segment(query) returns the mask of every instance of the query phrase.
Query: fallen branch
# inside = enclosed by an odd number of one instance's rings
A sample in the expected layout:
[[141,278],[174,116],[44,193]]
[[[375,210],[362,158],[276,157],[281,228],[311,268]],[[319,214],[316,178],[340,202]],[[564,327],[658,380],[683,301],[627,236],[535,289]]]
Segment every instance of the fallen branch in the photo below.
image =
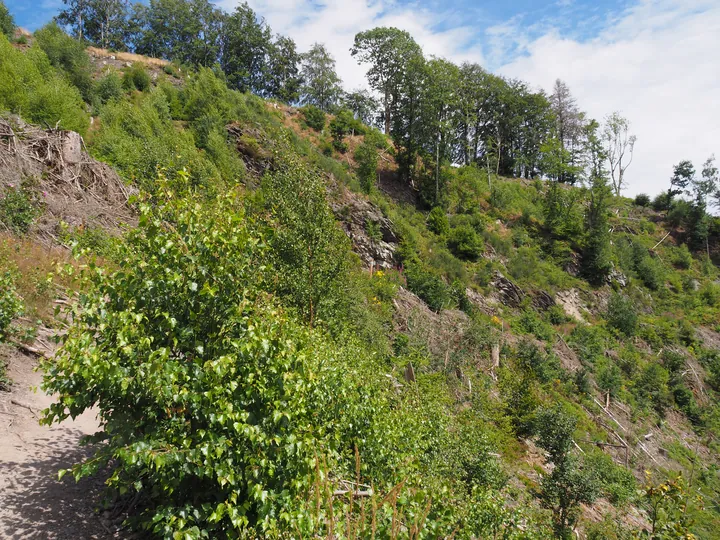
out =
[[27,353],[31,354],[47,359],[48,357],[45,352],[16,340],[11,340],[12,343],[18,348]]
[[656,244],[655,244],[651,250],[652,252],[656,248],[670,235],[670,231],[666,233],[666,235]]
[[38,418],[36,413],[40,411],[39,410],[31,406],[13,399],[12,400],[11,398],[10,403],[19,407],[24,408],[28,410],[37,418]]

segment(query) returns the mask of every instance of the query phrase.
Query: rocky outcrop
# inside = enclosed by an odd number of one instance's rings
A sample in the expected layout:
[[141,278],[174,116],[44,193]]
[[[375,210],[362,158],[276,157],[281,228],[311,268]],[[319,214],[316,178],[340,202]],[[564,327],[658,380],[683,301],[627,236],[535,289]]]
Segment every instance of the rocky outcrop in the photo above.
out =
[[518,308],[522,303],[525,297],[524,291],[501,273],[496,270],[490,285],[498,291],[501,302],[506,305],[513,308]]
[[378,207],[354,194],[348,194],[342,202],[332,202],[331,207],[336,217],[341,223],[353,246],[353,250],[359,255],[366,267],[371,268],[388,269],[396,266],[395,253],[398,242],[398,237],[394,231],[392,222],[383,215]]

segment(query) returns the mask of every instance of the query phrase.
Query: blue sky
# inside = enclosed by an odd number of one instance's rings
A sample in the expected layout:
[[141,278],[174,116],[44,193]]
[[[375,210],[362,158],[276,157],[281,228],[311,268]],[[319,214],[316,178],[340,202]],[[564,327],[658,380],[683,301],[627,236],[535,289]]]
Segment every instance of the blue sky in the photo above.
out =
[[[628,117],[637,138],[634,161],[627,173],[630,195],[640,192],[655,194],[667,188],[673,164],[690,158],[698,168],[714,152],[720,159],[720,65],[720,0],[512,0],[498,1],[323,0],[247,0],[253,9],[267,20],[274,31],[294,37],[300,50],[306,50],[315,42],[324,43],[336,58],[338,72],[348,89],[365,86],[365,66],[359,66],[348,52],[356,32],[379,26],[394,26],[410,31],[427,55],[442,56],[457,62],[473,61],[496,73],[526,81],[536,89],[550,90],[556,77],[563,79],[569,86],[582,109],[599,121],[615,110]],[[20,25],[33,30],[50,20],[62,7],[62,0],[4,0]],[[222,8],[230,11],[242,0],[214,0]]]

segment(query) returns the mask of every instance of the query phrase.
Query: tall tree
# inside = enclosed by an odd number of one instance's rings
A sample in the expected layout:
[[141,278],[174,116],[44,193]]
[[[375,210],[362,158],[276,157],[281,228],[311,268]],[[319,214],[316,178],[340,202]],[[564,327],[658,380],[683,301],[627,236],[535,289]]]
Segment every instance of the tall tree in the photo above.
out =
[[620,196],[621,192],[626,186],[627,182],[625,176],[627,168],[631,165],[633,158],[636,136],[629,134],[630,123],[627,119],[621,116],[617,111],[606,118],[603,134],[607,158],[610,168],[610,173],[612,181],[612,186],[616,196]]
[[342,93],[341,80],[335,70],[335,60],[323,44],[315,43],[308,52],[303,55],[302,66],[302,72],[304,83],[302,90],[302,103],[314,105],[326,112],[332,109],[337,103]]
[[609,201],[611,193],[607,180],[607,174],[603,166],[605,159],[604,151],[599,134],[599,125],[595,120],[591,120],[585,128],[585,133],[587,142],[586,155],[591,185],[590,194],[590,200],[585,213],[585,235],[582,257],[583,271],[589,282],[599,285],[603,283],[612,270],[610,229],[609,224]]
[[208,0],[150,0],[150,5],[134,4],[128,25],[135,52],[139,54],[173,60],[193,65],[210,66],[217,62],[219,56],[221,31],[224,16],[222,12],[211,5]]
[[268,61],[266,95],[287,103],[296,103],[299,99],[302,80],[299,65],[302,57],[297,51],[295,42],[289,37],[278,35],[275,41],[270,48]]
[[365,124],[371,126],[375,125],[378,106],[377,100],[372,96],[368,90],[364,89],[358,89],[351,92],[345,93],[342,99],[343,106],[353,112],[356,118]]
[[382,96],[385,132],[389,135],[392,125],[393,117],[401,99],[401,89],[412,59],[422,56],[421,49],[408,32],[391,27],[380,27],[359,33],[355,37],[354,44],[351,50],[351,54],[358,59],[358,63],[369,63],[370,67],[367,76],[370,86]]
[[267,87],[268,60],[272,46],[272,39],[271,30],[264,20],[258,17],[246,2],[237,7],[233,13],[227,18],[223,30],[223,42],[221,62],[222,69],[226,74],[230,85],[242,91],[252,91],[259,94],[263,93]]
[[[550,98],[550,102],[556,119],[555,133],[563,151],[567,151],[567,154],[563,153],[568,159],[567,165],[574,166],[576,154],[583,125],[582,114],[579,109],[576,101],[566,83],[557,78]],[[576,177],[571,173],[572,169],[568,168],[562,174],[559,180],[563,182],[572,183],[576,182]]]
[[4,3],[0,0],[0,32],[11,38],[13,37],[15,30],[15,23],[13,17]]
[[438,58],[431,58],[426,64],[426,74],[423,86],[422,100],[423,104],[422,138],[425,152],[432,157],[431,161],[435,164],[433,173],[434,193],[432,197],[424,196],[429,200],[434,200],[435,205],[439,204],[440,196],[440,170],[442,163],[452,159],[452,150],[455,140],[459,95],[458,88],[460,81],[460,70],[456,65],[444,59]]
[[85,37],[85,30],[86,20],[90,17],[92,0],[63,0],[63,4],[66,6],[56,17],[59,24],[70,27],[76,38],[82,41]]

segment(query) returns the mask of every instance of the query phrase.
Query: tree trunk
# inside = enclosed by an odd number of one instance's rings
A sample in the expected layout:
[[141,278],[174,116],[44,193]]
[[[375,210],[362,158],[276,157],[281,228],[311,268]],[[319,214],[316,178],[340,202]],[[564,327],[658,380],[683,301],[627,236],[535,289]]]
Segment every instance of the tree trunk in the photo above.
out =
[[391,120],[390,105],[390,91],[386,89],[385,96],[385,109],[384,113],[385,119],[385,134],[390,135]]

